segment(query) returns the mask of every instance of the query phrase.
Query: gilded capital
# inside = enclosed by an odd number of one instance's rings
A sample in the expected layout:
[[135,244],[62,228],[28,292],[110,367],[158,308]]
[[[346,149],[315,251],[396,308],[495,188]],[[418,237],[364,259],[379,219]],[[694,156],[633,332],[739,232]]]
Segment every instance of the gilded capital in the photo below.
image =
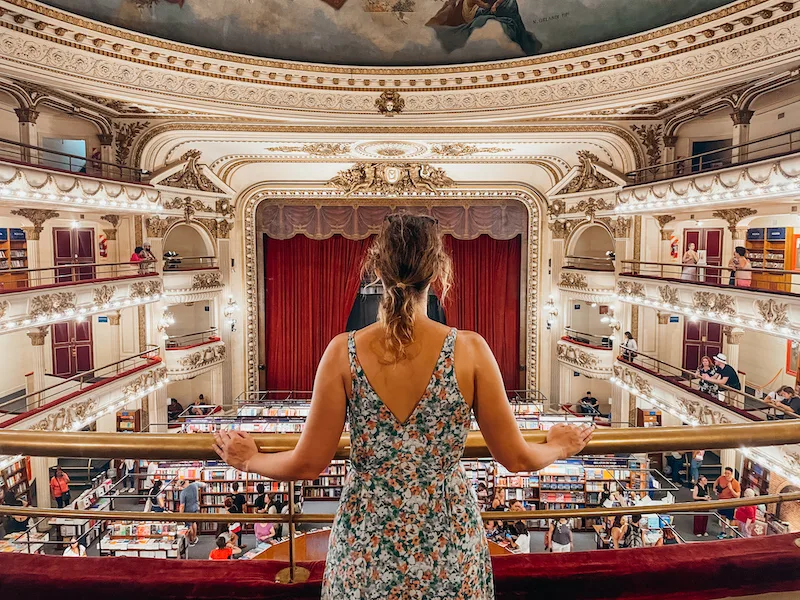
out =
[[658,324],[660,325],[664,325],[669,323],[669,319],[670,315],[669,313],[663,313],[659,311],[658,313],[657,311]]
[[38,227],[41,232],[41,227],[46,220],[59,217],[59,213],[53,210],[43,209],[22,208],[10,211],[12,215],[24,217],[33,223],[35,227]]
[[654,215],[654,217],[659,224],[659,228],[663,230],[665,226],[676,219],[676,217],[672,215]]
[[674,233],[673,230],[660,229],[661,240],[664,241],[669,241]]
[[32,108],[18,108],[14,110],[16,114],[20,123],[26,123],[35,124],[40,114],[40,112]]
[[31,342],[32,346],[43,346],[48,332],[49,332],[49,327],[45,326],[46,327],[39,327],[33,331],[27,332],[27,336],[28,336]]
[[97,136],[100,144],[104,146],[108,146],[113,145],[114,138],[113,134],[98,134]]
[[120,324],[120,319],[121,315],[119,311],[118,311],[113,312],[108,314],[109,325],[114,326],[119,326]]
[[738,345],[740,342],[745,332],[742,328],[727,326],[723,326],[723,332],[725,335],[725,340],[728,345]]
[[116,229],[103,229],[102,231],[106,237],[107,241],[116,241],[117,237],[117,234],[118,230]]
[[749,125],[752,117],[754,115],[754,111],[750,110],[738,109],[732,112],[730,116],[733,122],[734,126],[745,125]]
[[43,227],[39,226],[28,226],[20,228],[25,232],[27,241],[39,241],[41,232],[43,231]]
[[665,148],[674,148],[676,145],[678,140],[678,136],[674,135],[663,135],[663,143]]

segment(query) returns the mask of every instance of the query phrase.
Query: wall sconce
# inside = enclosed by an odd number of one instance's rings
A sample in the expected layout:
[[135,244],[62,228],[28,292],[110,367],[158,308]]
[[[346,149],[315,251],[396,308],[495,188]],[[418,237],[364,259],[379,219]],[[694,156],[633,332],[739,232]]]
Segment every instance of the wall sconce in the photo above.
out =
[[160,319],[157,326],[158,331],[162,334],[162,339],[167,340],[169,337],[166,332],[166,331],[171,325],[175,324],[175,320],[174,315],[165,308],[164,309]]
[[235,332],[236,322],[237,322],[233,315],[239,311],[239,307],[235,300],[230,296],[227,304],[224,308],[223,313],[227,323],[229,323],[231,327],[231,332]]
[[619,331],[621,327],[620,323],[614,316],[614,310],[613,306],[609,306],[609,313],[601,318],[601,322],[608,325],[612,331]]
[[550,295],[548,299],[543,306],[543,312],[546,316],[546,320],[547,328],[550,330],[555,323],[559,312],[552,295]]

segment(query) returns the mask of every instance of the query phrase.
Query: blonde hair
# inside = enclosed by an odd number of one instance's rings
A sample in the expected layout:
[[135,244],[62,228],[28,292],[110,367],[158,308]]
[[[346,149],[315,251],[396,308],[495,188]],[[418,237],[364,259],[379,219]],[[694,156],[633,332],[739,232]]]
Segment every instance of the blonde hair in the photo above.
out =
[[380,306],[379,321],[384,325],[386,336],[386,347],[395,360],[405,359],[407,346],[412,343],[415,318],[414,308],[433,283],[438,283],[443,301],[450,287],[452,276],[452,262],[444,247],[438,222],[431,217],[403,214],[389,216],[367,253],[364,264],[364,272],[372,274],[383,283],[384,291]]

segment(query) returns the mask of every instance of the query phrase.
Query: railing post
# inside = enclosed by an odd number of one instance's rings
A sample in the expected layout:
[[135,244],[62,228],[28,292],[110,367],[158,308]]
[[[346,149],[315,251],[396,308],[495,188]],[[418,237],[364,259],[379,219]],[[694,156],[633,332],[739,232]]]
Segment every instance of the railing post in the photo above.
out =
[[289,496],[288,500],[289,516],[288,528],[289,538],[288,544],[289,562],[289,567],[280,570],[276,576],[277,583],[301,583],[307,581],[310,576],[310,572],[307,568],[297,566],[295,539],[296,526],[295,519],[295,481],[290,481],[288,487],[288,492]]

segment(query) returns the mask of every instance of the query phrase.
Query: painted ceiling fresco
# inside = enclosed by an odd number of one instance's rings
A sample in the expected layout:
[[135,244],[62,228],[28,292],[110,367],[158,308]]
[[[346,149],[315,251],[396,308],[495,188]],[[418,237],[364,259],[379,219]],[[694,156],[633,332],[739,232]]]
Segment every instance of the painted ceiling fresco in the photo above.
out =
[[44,3],[133,31],[208,48],[277,59],[344,65],[382,66],[404,66],[466,63],[508,59],[574,48],[649,30],[731,3],[731,0],[48,0]]

